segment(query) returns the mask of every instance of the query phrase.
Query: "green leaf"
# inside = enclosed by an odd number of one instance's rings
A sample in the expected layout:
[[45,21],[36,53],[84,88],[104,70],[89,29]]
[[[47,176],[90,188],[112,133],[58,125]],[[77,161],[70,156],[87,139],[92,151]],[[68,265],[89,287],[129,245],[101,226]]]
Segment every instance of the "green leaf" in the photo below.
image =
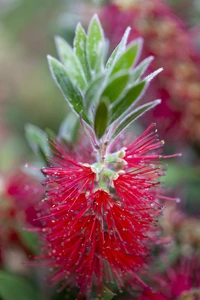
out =
[[113,77],[112,81],[107,85],[102,95],[102,97],[106,97],[108,98],[110,103],[112,103],[120,97],[120,96],[123,92],[129,80],[129,73],[125,72],[127,73],[122,72],[122,73],[116,75],[118,76]]
[[95,132],[98,138],[101,138],[103,135],[107,127],[108,121],[108,108],[104,100],[102,100],[99,104],[97,109],[96,111],[94,124]]
[[84,120],[89,124],[91,123],[90,122],[87,117],[84,110],[83,103],[83,98],[81,93],[78,87],[74,86],[70,79],[64,66],[58,61],[54,58],[50,56],[47,56],[51,73],[53,78],[60,89],[69,105],[77,114],[82,116],[83,120]]
[[42,299],[37,289],[28,281],[22,277],[18,275],[11,274],[7,272],[3,271],[0,271],[0,299],[5,300],[40,300]]
[[87,37],[85,32],[81,24],[79,23],[77,26],[75,35],[74,44],[74,51],[82,66],[85,76],[88,82],[91,78],[91,77],[89,65],[87,56],[86,51]]
[[129,82],[131,83],[134,82],[140,78],[141,78],[141,77],[147,69],[154,58],[155,57],[151,56],[149,57],[144,60],[135,68],[131,71]]
[[71,47],[65,40],[60,37],[57,36],[55,39],[57,51],[58,51],[59,57],[61,61],[64,65],[66,68],[67,73],[71,81],[76,85],[82,90],[84,90],[86,86],[86,79],[81,65],[78,59],[74,53],[72,48]]
[[161,103],[161,100],[157,100],[150,102],[139,107],[132,112],[128,115],[120,122],[116,128],[112,137],[113,138],[115,139],[120,133],[134,121],[144,114],[144,113]]
[[104,53],[103,52],[105,43],[103,30],[98,17],[97,15],[94,15],[89,25],[88,32],[87,49],[87,53],[90,67],[92,71],[98,72],[102,70],[103,66],[102,67],[104,57]]
[[70,143],[76,140],[79,123],[79,121],[76,115],[72,113],[70,113],[64,120],[61,125],[59,131],[59,137]]
[[34,125],[30,124],[26,124],[25,127],[25,134],[28,142],[30,146],[34,153],[39,154],[40,154],[45,161],[46,161],[47,157],[49,157],[51,154],[48,144],[48,137],[46,133],[38,127]]
[[111,111],[111,116],[110,124],[120,117],[123,113],[125,113],[135,102],[136,104],[136,100],[138,101],[140,96],[142,96],[146,86],[147,86],[146,82],[144,81],[142,81],[137,84],[131,87],[123,98],[114,105]]
[[138,56],[139,58],[140,51],[142,44],[142,39],[137,39],[137,40],[130,44],[127,48],[124,53],[122,53],[120,57],[116,61],[113,67],[111,74],[111,76],[116,73],[123,70],[127,70],[131,68],[133,65],[135,61],[136,63]]
[[127,43],[128,37],[131,29],[132,28],[128,27],[125,32],[120,42],[114,50],[108,60],[106,64],[106,69],[108,69],[112,68],[114,61],[115,63],[116,58],[118,58],[121,53],[125,51],[125,48]]
[[93,83],[92,81],[85,93],[85,98],[84,96],[85,104],[84,102],[86,110],[90,119],[90,120],[94,121],[94,113],[99,103],[100,98],[103,88],[105,77],[104,73],[94,79]]

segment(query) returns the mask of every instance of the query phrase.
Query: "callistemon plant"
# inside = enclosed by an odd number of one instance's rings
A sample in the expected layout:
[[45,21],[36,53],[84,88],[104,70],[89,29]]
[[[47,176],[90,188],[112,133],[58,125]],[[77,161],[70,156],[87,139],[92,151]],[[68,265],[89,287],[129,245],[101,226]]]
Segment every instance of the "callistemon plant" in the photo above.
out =
[[[125,133],[126,128],[142,114],[160,103],[160,99],[139,106],[139,101],[152,78],[162,70],[160,69],[144,78],[143,74],[151,62],[152,56],[146,59],[136,66],[142,46],[142,40],[138,39],[126,46],[130,28],[126,30],[119,44],[106,62],[108,42],[105,38],[99,19],[95,14],[90,23],[87,35],[79,23],[77,27],[73,48],[60,37],[56,37],[56,44],[61,62],[48,55],[48,63],[53,77],[75,115],[70,114],[62,125],[58,137],[53,137],[52,133],[45,133],[31,125],[27,126],[27,135],[31,144],[35,150],[39,150],[47,160],[47,165],[41,170],[46,178],[44,182],[46,190],[44,200],[48,206],[39,218],[43,224],[41,231],[43,242],[41,258],[52,271],[49,278],[53,284],[62,283],[61,290],[67,288],[78,287],[78,298],[84,297],[89,300],[91,293],[95,293],[95,297],[102,297],[115,285],[119,291],[131,285],[144,284],[140,278],[147,266],[147,259],[154,244],[158,242],[158,233],[157,220],[161,212],[160,200],[166,199],[174,200],[162,195],[161,178],[165,172],[165,166],[159,160],[167,156],[162,156],[161,151],[164,142],[159,140],[155,128],[155,124],[150,124],[141,136],[133,140]],[[78,117],[81,125],[81,134],[75,147],[74,142]],[[49,134],[51,138],[47,141]]]

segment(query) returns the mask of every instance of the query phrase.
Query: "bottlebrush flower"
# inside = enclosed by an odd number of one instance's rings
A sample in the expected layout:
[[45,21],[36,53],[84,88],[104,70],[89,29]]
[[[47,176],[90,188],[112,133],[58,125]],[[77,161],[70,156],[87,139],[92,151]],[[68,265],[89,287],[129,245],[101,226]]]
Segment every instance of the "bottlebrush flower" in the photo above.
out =
[[[161,178],[164,174],[163,164],[159,162],[159,158],[167,158],[159,152],[164,143],[158,140],[157,133],[153,124],[137,139],[129,144],[124,138],[123,132],[132,122],[144,113],[160,103],[160,99],[138,106],[138,102],[143,95],[150,82],[162,69],[159,69],[145,78],[140,77],[149,65],[151,58],[145,60],[135,68],[143,41],[139,39],[126,47],[130,27],[126,30],[121,41],[105,63],[107,44],[98,16],[95,15],[90,22],[87,34],[79,23],[77,27],[73,48],[59,36],[55,39],[61,63],[48,55],[49,67],[54,80],[72,109],[79,117],[84,133],[76,150],[73,145],[76,119],[67,118],[59,131],[59,136],[48,139],[48,134],[31,125],[26,128],[27,136],[32,149],[41,153],[48,165],[41,170],[46,177],[44,184],[46,191],[43,201],[48,206],[42,210],[42,216],[38,219],[42,222],[41,235],[43,242],[42,252],[40,257],[52,272],[50,279],[54,284],[62,282],[62,289],[74,287],[79,288],[78,298],[83,297],[89,298],[93,287],[97,296],[103,295],[107,287],[114,283],[121,290],[131,283],[146,285],[139,277],[147,267],[147,261],[150,254],[150,247],[158,241],[158,234],[157,219],[161,212],[162,205],[159,200],[166,199],[173,200],[162,195]],[[68,143],[70,150],[65,146],[63,141]],[[85,136],[90,139],[88,143]]]
[[[46,193],[44,201],[48,204],[48,208],[40,219],[43,223],[42,235],[44,240],[43,253],[41,257],[53,271],[50,280],[55,284],[63,282],[62,288],[71,287],[79,287],[81,294],[85,294],[89,297],[93,285],[96,289],[97,294],[101,294],[105,284],[114,282],[120,290],[124,288],[125,284],[134,278],[136,283],[141,281],[138,276],[147,266],[147,258],[150,254],[149,245],[157,241],[152,233],[158,230],[156,223],[157,218],[161,213],[159,200],[165,198],[161,194],[160,177],[164,175],[163,165],[158,160],[166,157],[159,154],[159,148],[163,147],[163,142],[158,140],[154,124],[152,124],[142,135],[127,147],[114,152],[106,151],[102,161],[91,164],[76,161],[67,154],[57,142],[53,144],[54,156],[50,159],[52,166],[44,168],[42,172],[46,177],[44,184],[46,188]],[[79,154],[84,153],[84,149],[80,149]]]
[[114,48],[119,41],[126,27],[130,25],[132,29],[129,38],[130,42],[136,38],[142,36],[145,42],[143,49],[143,56],[153,55],[157,58],[151,65],[153,69],[163,66],[164,70],[163,75],[156,78],[151,85],[151,88],[148,94],[148,98],[154,97],[162,99],[162,104],[156,107],[143,122],[147,119],[155,120],[158,125],[158,129],[165,133],[165,138],[172,140],[174,137],[174,131],[176,131],[176,137],[184,139],[186,138],[195,141],[199,143],[200,139],[199,130],[200,125],[199,121],[200,93],[199,83],[200,71],[200,57],[196,49],[185,24],[178,17],[174,15],[170,8],[164,0],[155,0],[151,1],[141,0],[119,1],[115,0],[113,4],[106,6],[101,13],[101,19],[105,27],[105,31],[111,41],[112,48]]
[[44,189],[41,184],[39,180],[38,181],[30,176],[20,171],[18,171],[10,175],[5,176],[1,179],[0,210],[0,221],[1,225],[0,240],[0,263],[4,263],[4,257],[7,252],[7,248],[15,246],[28,255],[33,254],[31,250],[29,249],[21,238],[19,231],[20,227],[29,226],[36,228],[40,226],[40,222],[36,221],[38,217],[39,210],[37,210],[37,207],[42,198],[44,193]]
[[4,197],[9,197],[17,214],[21,214],[21,220],[29,225],[35,226],[39,226],[39,223],[36,221],[39,210],[38,205],[43,197],[44,193],[44,189],[39,180],[29,175],[19,171],[7,177],[5,183],[4,193]]
[[157,274],[154,278],[157,285],[157,289],[160,293],[156,293],[152,292],[149,288],[145,289],[140,299],[141,300],[153,299],[164,300],[183,300],[185,299],[198,300],[200,296],[200,262],[198,257],[194,256],[190,258],[181,256],[178,262],[173,265],[169,266],[164,274]]

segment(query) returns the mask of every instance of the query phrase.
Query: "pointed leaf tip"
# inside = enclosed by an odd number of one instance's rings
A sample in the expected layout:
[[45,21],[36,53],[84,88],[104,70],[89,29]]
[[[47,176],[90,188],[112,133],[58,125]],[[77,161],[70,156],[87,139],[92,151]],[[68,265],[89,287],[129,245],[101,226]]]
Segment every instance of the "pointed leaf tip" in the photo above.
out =
[[87,38],[85,31],[80,22],[77,25],[75,33],[75,36],[73,44],[74,46],[74,52],[82,67],[82,69],[85,75],[87,82],[89,82],[91,78],[91,75],[89,65],[88,57],[86,52]]
[[108,60],[106,64],[106,69],[111,69],[112,71],[112,68],[115,62],[118,58],[125,50],[128,39],[131,29],[130,25],[125,31],[120,42],[114,50]]
[[160,68],[158,69],[152,73],[147,76],[146,76],[144,80],[147,82],[149,82],[161,72],[165,69],[162,68]]
[[48,54],[46,57],[48,61],[52,58],[54,58],[52,56]]
[[63,38],[58,35],[57,35],[54,37],[55,43],[59,43],[63,40],[65,40]]
[[126,29],[122,38],[121,41],[122,42],[124,46],[126,46],[129,36],[131,29],[131,28],[129,25]]
[[161,104],[162,100],[160,99],[158,99],[154,101],[155,105],[157,105]]
[[[90,23],[94,21],[95,19],[98,23],[99,21],[100,26],[101,24],[99,17],[97,13],[95,13],[92,17]],[[102,27],[102,26],[101,25],[101,27]]]
[[51,155],[48,145],[48,138],[45,132],[38,127],[32,124],[26,124],[25,127],[25,135],[31,149],[37,154],[39,154],[44,161],[46,161],[46,158]]
[[55,61],[57,61],[55,58],[50,55],[47,55],[47,59],[50,70],[51,71],[52,70],[52,66]]
[[90,69],[96,73],[99,73],[103,68],[104,51],[105,41],[104,36],[104,32],[99,19],[97,15],[94,15],[91,20],[88,28],[87,49],[87,53]]

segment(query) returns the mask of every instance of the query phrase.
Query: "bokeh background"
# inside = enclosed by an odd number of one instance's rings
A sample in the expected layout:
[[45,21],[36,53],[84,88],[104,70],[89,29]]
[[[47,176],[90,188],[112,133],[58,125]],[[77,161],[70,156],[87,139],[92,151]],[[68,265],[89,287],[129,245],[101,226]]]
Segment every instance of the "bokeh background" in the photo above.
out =
[[[94,12],[98,12],[107,36],[111,41],[110,46],[111,50],[119,40],[125,28],[129,25],[133,28],[130,39],[140,36],[144,36],[144,49],[141,56],[155,55],[155,61],[152,65],[152,70],[164,66],[164,70],[152,84],[144,99],[151,100],[162,98],[164,103],[150,114],[146,115],[132,129],[138,132],[151,122],[157,123],[160,136],[166,141],[165,148],[165,153],[182,152],[182,158],[169,161],[165,187],[171,190],[171,196],[181,197],[182,202],[170,208],[163,225],[167,235],[175,235],[180,233],[168,226],[175,211],[184,216],[184,221],[188,220],[190,228],[187,238],[187,243],[191,243],[192,232],[197,232],[195,239],[195,254],[200,247],[200,91],[200,0],[169,0],[164,2],[160,0],[105,1],[57,0],[0,0],[0,183],[0,299],[5,300],[50,299],[65,299],[63,294],[56,294],[54,288],[48,289],[43,281],[46,272],[39,267],[35,268],[27,265],[28,257],[37,253],[37,239],[34,233],[28,233],[22,229],[31,225],[32,210],[38,198],[42,193],[42,189],[37,182],[31,181],[32,190],[30,191],[29,178],[24,178],[23,167],[26,162],[32,165],[37,164],[37,159],[31,150],[26,140],[24,128],[27,123],[35,124],[43,129],[49,128],[57,133],[61,123],[66,116],[69,110],[60,92],[51,78],[47,64],[46,55],[57,56],[54,41],[54,35],[60,35],[72,44],[76,23],[80,20],[85,28]],[[76,299],[69,290],[67,298]],[[28,196],[32,202],[25,203]],[[19,190],[21,183],[23,191]],[[34,199],[34,193],[38,196]]]

